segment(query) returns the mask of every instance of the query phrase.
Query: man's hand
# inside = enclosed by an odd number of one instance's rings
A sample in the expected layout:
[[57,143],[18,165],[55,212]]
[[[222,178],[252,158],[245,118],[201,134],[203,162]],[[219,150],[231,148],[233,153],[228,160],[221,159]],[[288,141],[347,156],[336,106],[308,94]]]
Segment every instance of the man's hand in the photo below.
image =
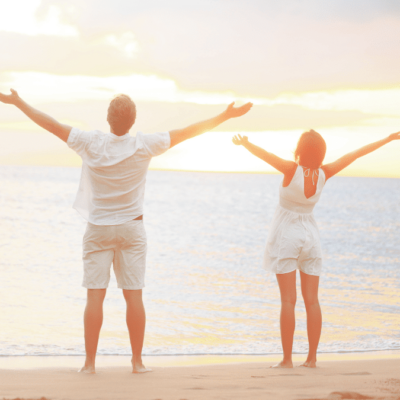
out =
[[234,118],[239,117],[245,114],[250,110],[253,105],[251,102],[245,104],[245,105],[238,107],[234,107],[235,102],[230,103],[224,113],[227,118]]
[[16,105],[18,101],[20,98],[18,94],[14,89],[10,89],[11,93],[12,94],[7,95],[0,93],[0,101],[6,104],[11,104]]
[[392,140],[400,140],[400,132],[396,132],[398,133],[394,133],[390,135],[389,134],[389,138],[392,142]]
[[58,137],[65,142],[67,142],[72,127],[64,124],[59,123],[59,122],[50,116],[34,108],[25,102],[18,94],[14,89],[10,89],[11,93],[10,95],[7,95],[0,93],[0,101],[7,104],[13,104],[18,108],[29,118],[35,123]]
[[252,103],[248,103],[240,107],[234,107],[234,102],[232,102],[225,111],[213,118],[200,122],[191,125],[183,129],[173,130],[169,131],[171,140],[171,147],[183,141],[194,137],[204,133],[213,129],[229,119],[239,117],[247,113],[251,108],[253,104]]
[[243,136],[243,138],[240,134],[233,136],[232,142],[236,145],[246,145],[244,144],[248,143],[248,138],[247,136]]

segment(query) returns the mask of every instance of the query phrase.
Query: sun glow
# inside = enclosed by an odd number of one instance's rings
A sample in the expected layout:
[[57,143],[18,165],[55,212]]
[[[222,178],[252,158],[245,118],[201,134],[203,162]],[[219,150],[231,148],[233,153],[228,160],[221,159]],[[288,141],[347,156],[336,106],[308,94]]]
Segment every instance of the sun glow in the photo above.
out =
[[[181,89],[176,81],[154,75],[133,74],[126,76],[116,76],[100,77],[80,75],[74,75],[70,76],[36,72],[9,72],[1,73],[0,89],[4,92],[10,87],[22,89],[25,96],[31,96],[35,102],[69,102],[88,100],[109,100],[112,95],[118,93],[128,93],[137,101],[152,101],[172,103],[184,102],[203,105],[225,105],[234,100],[244,102],[250,101],[257,105],[265,106],[284,105],[294,105],[313,110],[334,110],[338,111],[355,110],[368,114],[372,117],[400,117],[400,88],[381,90],[347,90],[327,92],[309,92],[298,94],[283,94],[274,98],[244,97],[234,92],[190,91]],[[116,37],[111,35],[107,37],[110,43],[133,55],[136,50],[135,45],[129,41],[134,38],[129,35],[119,43]],[[58,90],[54,91],[55,86]]]
[[[190,141],[185,142],[167,152],[161,156],[153,159],[150,168],[157,169],[186,170],[195,171],[277,173],[275,169],[261,160],[253,156],[240,146],[235,146],[232,142],[233,132],[211,132]],[[372,128],[353,128],[350,135],[346,129],[334,128],[324,130],[322,134],[327,144],[327,153],[324,163],[332,162],[343,155],[370,141],[378,140],[380,138]],[[286,131],[238,132],[248,136],[251,142],[285,159],[294,160],[293,155],[301,130]],[[387,152],[385,160],[378,163],[374,162],[374,158],[361,158],[339,175],[348,176],[400,177],[399,171],[391,167],[397,160],[398,149],[392,148]]]
[[42,4],[41,0],[14,0],[1,3],[3,4],[0,7],[0,31],[13,32],[28,35],[42,35],[67,36],[78,37],[79,33],[76,27],[66,24],[61,21],[61,9],[54,5],[50,5],[47,9],[42,18],[37,16],[38,7]]
[[[35,103],[46,102],[72,102],[88,100],[109,100],[115,93],[128,93],[137,101],[152,101],[172,103],[185,102],[199,104],[228,104],[234,100],[251,101],[246,98],[241,98],[233,93],[219,93],[181,90],[175,81],[152,75],[133,74],[128,76],[113,76],[105,77],[83,76],[66,76],[35,72],[7,72],[2,74],[0,88],[4,92],[11,88],[20,89],[26,98],[31,97]],[[55,86],[58,90],[54,91]]]
[[[147,132],[178,128],[215,115],[234,100],[239,104],[250,101],[255,105],[247,117],[221,125],[219,136],[212,134],[181,145],[153,161],[153,168],[218,171],[271,172],[271,167],[230,145],[230,137],[239,131],[246,133],[260,145],[290,160],[300,132],[310,128],[318,130],[327,139],[329,160],[400,129],[400,90],[394,49],[396,44],[387,38],[398,37],[398,16],[375,16],[373,23],[350,18],[344,25],[332,14],[323,27],[320,20],[299,14],[298,21],[289,16],[284,25],[281,15],[272,6],[265,18],[271,18],[268,24],[253,17],[260,12],[249,3],[240,7],[251,23],[240,21],[247,26],[236,41],[237,19],[225,19],[221,30],[221,18],[215,26],[211,17],[209,31],[200,33],[201,18],[189,7],[186,11],[177,3],[171,1],[167,12],[157,1],[150,7],[144,3],[137,7],[126,1],[119,2],[118,7],[92,1],[15,0],[0,4],[0,31],[5,49],[0,70],[0,91],[4,93],[13,87],[27,101],[67,124],[85,129],[109,130],[105,120],[105,110],[110,99],[117,93],[128,93],[138,104],[138,129]],[[0,150],[0,163],[46,164],[77,165],[78,161],[56,140],[43,138],[42,131],[17,111],[5,106],[0,108],[0,135],[9,150]],[[344,173],[360,175],[400,176],[399,143],[393,143],[347,169]],[[370,66],[361,70],[364,54],[369,54]],[[258,28],[258,36],[251,33],[253,22]],[[230,58],[238,51],[244,54],[240,59]],[[279,41],[268,42],[279,31]],[[315,28],[322,33],[320,40],[314,35]],[[35,146],[33,138],[46,148]],[[369,167],[368,160],[374,160],[375,167]],[[338,25],[347,29],[338,33]],[[299,36],[293,42],[293,32]]]
[[315,110],[358,110],[367,113],[372,113],[384,116],[395,116],[400,117],[400,87],[382,90],[346,90],[327,92],[322,92],[304,93],[299,95],[293,94],[280,95],[275,101],[276,104],[292,104]]
[[[6,87],[22,88],[19,94],[28,99],[34,99],[33,103],[68,103],[99,101],[108,102],[114,93],[124,92],[131,94],[135,101],[204,105],[225,105],[234,100],[255,102],[255,106],[272,107],[279,105],[294,105],[313,110],[355,110],[366,113],[366,117],[360,126],[323,128],[321,132],[327,141],[328,149],[327,162],[357,148],[361,145],[382,138],[384,133],[394,132],[400,128],[400,113],[394,105],[400,98],[400,89],[307,93],[299,95],[288,94],[268,99],[252,98],[243,98],[232,93],[205,92],[181,90],[174,80],[151,75],[133,74],[129,76],[96,77],[90,76],[63,76],[34,72],[9,72],[3,74],[2,91]],[[272,167],[231,145],[231,138],[236,131],[212,133],[180,145],[163,156],[153,160],[151,168],[180,170],[261,172],[274,172]],[[42,151],[25,141],[26,146],[18,144],[23,149],[14,155],[14,162],[9,154],[0,155],[0,163],[28,163],[44,165],[79,165],[77,158],[69,154],[69,150],[54,147],[57,157],[50,150]],[[283,130],[276,131],[262,131],[247,133],[255,143],[287,159],[292,159],[297,140],[302,130]],[[361,160],[346,170],[344,175],[400,176],[399,172],[389,166],[397,162],[396,153],[398,146],[386,149],[386,156],[373,167],[369,165],[368,159]],[[42,130],[29,121],[9,119],[0,122],[0,132],[39,132]],[[65,115],[62,122],[85,129],[95,129],[87,121],[74,119]],[[260,127],[268,125],[268,121],[260,121]],[[7,138],[9,143],[15,140],[20,143],[18,136],[14,139]]]

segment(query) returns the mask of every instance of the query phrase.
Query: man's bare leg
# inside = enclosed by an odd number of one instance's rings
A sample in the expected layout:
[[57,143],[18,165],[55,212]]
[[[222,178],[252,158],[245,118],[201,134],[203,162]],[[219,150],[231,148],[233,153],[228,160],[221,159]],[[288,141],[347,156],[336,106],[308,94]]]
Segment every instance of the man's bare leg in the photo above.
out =
[[84,314],[84,329],[85,343],[86,357],[85,364],[78,372],[95,374],[95,361],[100,331],[103,320],[103,304],[106,293],[106,289],[87,289],[87,302]]
[[145,311],[142,299],[142,290],[125,290],[124,288],[123,293],[127,304],[126,319],[129,332],[130,340],[132,351],[132,361],[133,373],[143,373],[153,371],[149,368],[146,368],[143,364],[141,356],[144,338],[146,318]]
[[281,298],[281,308],[280,323],[281,337],[283,352],[283,360],[278,364],[273,366],[273,368],[293,368],[292,357],[293,340],[295,328],[295,315],[296,293],[296,271],[284,274],[278,274],[276,275],[280,290]]

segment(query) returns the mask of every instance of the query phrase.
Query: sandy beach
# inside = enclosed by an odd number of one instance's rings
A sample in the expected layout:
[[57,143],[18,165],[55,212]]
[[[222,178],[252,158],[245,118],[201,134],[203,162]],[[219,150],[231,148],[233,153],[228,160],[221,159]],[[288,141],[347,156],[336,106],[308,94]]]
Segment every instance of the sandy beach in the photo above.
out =
[[[138,399],[161,400],[228,399],[335,399],[400,399],[400,358],[398,354],[384,356],[377,354],[365,357],[354,355],[338,355],[329,361],[324,356],[317,369],[296,368],[286,370],[269,368],[276,360],[263,358],[252,357],[250,362],[239,362],[242,357],[200,357],[168,358],[164,358],[150,357],[146,359],[146,364],[153,367],[153,372],[141,375],[131,374],[128,357],[114,358],[114,362],[100,361],[96,375],[78,374],[72,364],[79,366],[80,358],[66,357],[71,361],[64,367],[58,366],[39,368],[32,367],[33,363],[27,363],[27,368],[21,368],[11,362],[9,369],[5,368],[8,356],[0,361],[0,399],[7,399],[69,399],[73,400],[84,399]],[[50,363],[57,366],[56,356]],[[21,357],[19,362],[27,361],[28,357]],[[115,359],[119,359],[120,366],[115,366]],[[295,361],[295,365],[299,365],[301,361]]]

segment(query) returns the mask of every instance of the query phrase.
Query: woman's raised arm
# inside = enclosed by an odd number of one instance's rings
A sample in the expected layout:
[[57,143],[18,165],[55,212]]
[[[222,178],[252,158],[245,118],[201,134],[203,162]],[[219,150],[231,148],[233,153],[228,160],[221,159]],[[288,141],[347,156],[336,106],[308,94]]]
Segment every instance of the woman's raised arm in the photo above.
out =
[[277,170],[286,175],[292,173],[297,166],[297,164],[293,161],[286,160],[279,157],[272,153],[268,152],[261,148],[249,142],[247,136],[242,136],[239,134],[234,136],[232,140],[235,145],[241,145],[254,155],[269,164]]
[[386,144],[394,140],[400,140],[400,132],[392,134],[385,138],[362,147],[352,152],[345,155],[334,162],[321,166],[325,174],[326,180],[335,175],[359,158],[368,154],[376,150]]

